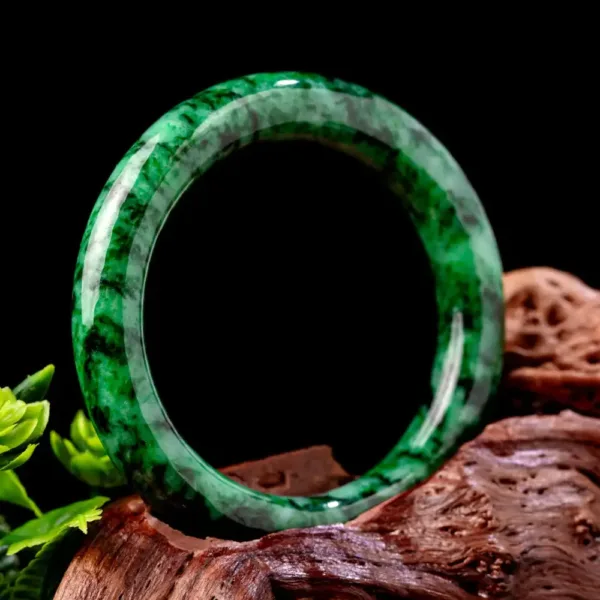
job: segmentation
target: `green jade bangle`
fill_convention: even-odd
[[[393,103],[357,85],[312,74],[285,72],[247,76],[213,86],[175,107],[152,125],[115,168],[95,205],[82,242],[76,270],[74,290],[73,337],[78,376],[90,415],[110,456],[140,494],[161,511],[178,510],[194,520],[226,517],[243,525],[265,531],[343,522],[427,478],[456,448],[458,441],[480,423],[482,412],[498,382],[502,364],[503,336],[502,266],[491,227],[474,190],[449,152],[417,121]],[[410,215],[430,260],[435,280],[438,315],[438,340],[431,378],[432,399],[425,399],[408,427],[383,461],[363,476],[322,496],[286,497],[257,492],[233,481],[205,462],[177,432],[155,389],[144,346],[143,323],[144,289],[153,248],[167,217],[188,186],[218,160],[255,141],[309,138],[350,154],[376,168]]]

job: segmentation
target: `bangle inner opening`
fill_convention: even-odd
[[[359,476],[377,464],[401,437],[420,405],[431,401],[430,378],[437,337],[437,316],[434,281],[428,257],[402,203],[379,181],[377,173],[348,155],[309,141],[282,141],[250,145],[218,163],[188,188],[166,223],[153,254],[145,293],[144,326],[149,365],[161,400],[182,437],[212,466],[219,468],[318,445],[328,445],[350,479]],[[285,469],[268,481],[254,482],[260,489],[279,493],[290,488]],[[321,472],[325,488],[345,483],[342,473],[334,485]]]

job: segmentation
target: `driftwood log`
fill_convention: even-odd
[[[519,414],[548,412],[561,414],[520,416],[489,425],[482,435],[464,446],[433,478],[344,525],[285,531],[245,543],[187,537],[154,518],[140,497],[124,498],[106,510],[102,521],[94,527],[68,569],[57,592],[57,600],[352,600],[513,598],[518,600],[560,598],[592,600],[600,597],[600,418],[600,392],[600,294],[569,274],[546,268],[516,270],[505,275],[506,313],[506,368],[501,395],[508,413]],[[316,447],[224,469],[229,476],[257,489],[279,494],[300,495],[323,492],[352,478],[334,459],[328,447]],[[565,406],[591,416],[577,415]]]
[[[565,411],[558,415],[517,417],[490,425],[479,437],[467,444],[436,474],[420,486],[381,505],[345,525],[286,531],[244,543],[188,538],[151,516],[146,505],[136,496],[112,505],[72,562],[57,593],[56,600],[244,600],[322,599],[351,600],[512,598],[522,600],[557,598],[597,599],[600,588],[600,420]]]

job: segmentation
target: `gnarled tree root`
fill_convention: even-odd
[[[490,425],[479,437],[463,446],[454,458],[425,483],[375,508],[349,524],[280,532],[246,543],[189,538],[159,522],[139,498],[132,497],[113,504],[89,536],[68,569],[56,595],[57,600],[259,600],[307,599],[364,600],[401,598],[447,600],[481,598],[506,598],[522,600],[556,598],[597,599],[600,588],[600,420],[564,411],[558,415],[515,417]]]

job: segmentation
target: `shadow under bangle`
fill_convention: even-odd
[[[290,72],[253,75],[215,85],[169,111],[149,129],[118,164],[95,205],[82,242],[75,278],[72,331],[78,376],[90,415],[110,457],[144,498],[156,506],[188,511],[190,518],[226,517],[251,528],[269,531],[345,521],[423,480],[454,450],[460,437],[478,422],[501,372],[503,345],[502,268],[493,233],[476,194],[452,156],[421,124],[393,103],[356,85],[311,74]],[[435,279],[438,314],[438,340],[431,379],[432,401],[426,400],[384,460],[360,478],[320,496],[309,497],[282,497],[255,491],[229,479],[202,459],[179,434],[173,425],[153,383],[144,346],[143,325],[144,288],[153,248],[168,215],[189,185],[219,159],[250,143],[288,139],[312,139],[350,154],[377,170],[408,212],[427,252]]]

